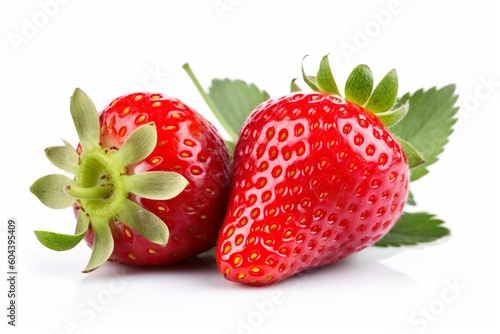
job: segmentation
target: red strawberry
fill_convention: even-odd
[[[397,79],[394,71],[390,72],[370,95],[373,86],[365,83],[372,77],[367,67],[357,68],[350,77],[346,90],[358,104],[348,101],[339,95],[325,56],[317,77],[303,77],[317,92],[306,93],[298,92],[264,102],[254,110],[243,126],[235,149],[230,201],[216,249],[218,268],[228,280],[254,285],[265,285],[277,282],[302,271],[338,261],[373,244],[391,229],[402,212],[409,190],[409,169],[406,157],[401,145],[372,111],[376,110],[383,119],[395,122],[406,112],[408,106],[387,112],[394,104],[397,92]],[[371,111],[360,105],[371,106]]]
[[[229,181],[230,158],[223,140],[215,128],[199,114],[177,99],[158,94],[142,93],[129,94],[116,99],[98,115],[93,104],[81,90],[77,89],[71,99],[71,112],[81,141],[76,151],[67,143],[63,146],[53,147],[46,150],[48,158],[58,167],[75,175],[74,179],[56,174],[43,177],[34,183],[31,190],[43,203],[52,208],[74,207],[78,217],[78,222],[75,235],[64,235],[52,232],[36,231],[36,235],[43,244],[55,250],[64,250],[72,248],[84,237],[93,248],[92,255],[85,272],[94,270],[107,260],[138,265],[167,264],[199,254],[213,246],[223,217]]]

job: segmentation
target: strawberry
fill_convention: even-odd
[[[394,70],[390,71],[372,92],[373,80],[368,66],[360,65],[352,72],[346,84],[346,98],[339,95],[326,55],[322,61],[316,78],[303,74],[304,80],[315,92],[297,92],[298,86],[292,81],[293,93],[266,101],[257,107],[243,125],[234,151],[233,174],[228,207],[216,248],[216,257],[219,269],[226,279],[250,285],[269,285],[303,271],[338,261],[373,244],[388,232],[401,215],[409,190],[409,164],[402,146],[408,146],[390,133],[386,126],[393,125],[406,114],[408,104],[391,110],[397,98],[397,76]]]
[[[72,248],[84,238],[92,248],[91,258],[84,272],[93,271],[107,260],[136,265],[168,264],[196,255],[212,247],[216,239],[223,216],[229,183],[230,157],[224,142],[218,132],[206,119],[177,99],[160,94],[142,93],[129,94],[115,99],[98,115],[94,105],[80,89],[76,89],[71,99],[70,110],[81,142],[76,150],[69,144],[48,148],[46,154],[50,161],[63,170],[74,175],[73,179],[63,175],[53,174],[41,178],[32,185],[31,190],[46,206],[58,209],[73,206],[77,217],[76,235],[71,235],[42,231],[35,232],[38,239],[47,247],[57,250],[66,250]]]

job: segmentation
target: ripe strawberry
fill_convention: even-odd
[[[243,126],[235,148],[232,181],[229,205],[217,245],[216,254],[219,270],[228,280],[254,285],[268,285],[305,270],[321,266],[340,260],[373,244],[389,231],[399,218],[408,195],[409,179],[409,168],[406,156],[400,143],[387,129],[381,119],[389,124],[397,122],[407,111],[407,106],[392,110],[397,94],[397,79],[395,71],[389,72],[372,93],[373,83],[369,69],[365,66],[355,68],[346,85],[346,93],[356,104],[340,96],[329,67],[326,56],[322,61],[317,78],[304,75],[304,79],[316,92],[297,92],[264,102],[254,110]]]
[[[66,250],[72,248],[84,237],[93,250],[85,272],[94,270],[107,260],[137,265],[168,264],[199,254],[213,246],[223,217],[229,182],[230,157],[223,140],[215,128],[199,114],[177,99],[158,94],[142,93],[129,94],[116,99],[98,115],[93,104],[81,90],[77,89],[71,99],[71,112],[80,140],[76,151],[66,141],[64,145],[46,149],[47,157],[59,168],[75,175],[74,179],[56,174],[43,177],[34,183],[31,190],[44,204],[52,208],[64,208],[73,206],[78,218],[75,236],[42,231],[36,231],[37,238],[47,247],[57,250]]]

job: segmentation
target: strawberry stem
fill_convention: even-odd
[[[238,133],[234,131],[231,125],[227,121],[216,105],[210,97],[204,90],[200,83],[194,74],[188,63],[183,65],[183,69],[185,70],[192,81],[208,106],[217,119],[226,131],[228,135],[229,135],[233,142],[236,142],[238,137]]]
[[[107,199],[111,197],[113,192],[113,186],[109,185],[100,185],[92,187],[80,187],[76,185],[68,185],[64,190],[65,193],[70,196],[79,199],[95,200],[98,199]]]

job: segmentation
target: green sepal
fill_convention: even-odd
[[[94,233],[94,240],[92,248],[91,256],[88,263],[86,267],[82,272],[84,273],[88,273],[96,269],[106,262],[112,254],[114,247],[114,243],[110,227],[109,225],[110,223],[109,219],[105,217],[95,217],[91,222],[92,229]]]
[[[80,210],[78,211],[77,224],[75,230],[75,234],[79,234],[87,231],[90,224],[89,218],[88,214],[83,211],[84,210]]]
[[[367,109],[376,114],[384,112],[391,109],[394,105],[397,99],[398,85],[398,78],[396,70],[392,69],[392,70],[388,72],[375,88],[370,97],[364,106]]]
[[[366,65],[362,64],[356,67],[350,74],[346,82],[345,87],[345,97],[347,100],[362,106],[367,102],[372,92],[374,83],[372,72],[370,68]]]
[[[295,78],[291,81],[290,86],[290,91],[291,93],[295,92],[299,92],[303,90],[298,86],[296,82],[299,79]]]
[[[142,197],[155,200],[167,200],[175,197],[181,193],[187,186],[189,182],[185,177],[180,174],[173,172],[145,172],[143,173],[123,176],[126,188],[129,192]]]
[[[67,141],[63,141],[65,145],[63,146],[56,146],[50,147],[45,150],[45,153],[49,161],[55,166],[62,170],[72,174],[76,176],[78,169],[78,154],[74,148]]]
[[[128,200],[123,203],[123,206],[117,215],[117,219],[148,240],[159,245],[164,245],[168,242],[169,234],[169,230],[165,223],[157,216],[134,202]]]
[[[99,117],[95,105],[85,93],[81,89],[77,88],[71,98],[70,103],[70,109],[73,120],[83,151],[89,151],[98,147],[99,147],[100,131],[100,126]]]
[[[395,125],[405,117],[408,112],[409,108],[409,104],[407,101],[406,103],[394,109],[392,109],[388,111],[377,114],[377,116],[380,120],[386,127],[390,127]]]
[[[408,142],[398,137],[396,137],[398,141],[403,149],[407,158],[409,168],[412,169],[417,167],[425,163],[425,160],[423,156]]]
[[[78,218],[77,228],[74,235],[62,234],[53,232],[45,231],[34,231],[37,238],[44,246],[50,249],[57,251],[65,251],[73,248],[82,240],[86,233],[88,229],[89,223],[87,218],[85,214],[80,210]]]
[[[321,91],[318,85],[316,77],[307,75],[305,72],[304,67],[304,61],[307,56],[308,55],[304,56],[302,64],[302,77],[304,81],[312,90],[317,92]]]
[[[113,158],[119,168],[124,168],[129,165],[142,160],[149,156],[156,146],[157,144],[157,134],[156,127],[154,122],[150,122],[137,128],[131,133],[122,146],[115,154]]]
[[[30,188],[30,191],[45,205],[50,208],[57,209],[63,209],[72,206],[76,200],[65,193],[65,190],[68,185],[72,185],[74,181],[65,175],[57,174],[51,174],[42,177],[35,181]]]
[[[74,235],[62,234],[54,232],[44,231],[34,231],[37,238],[44,246],[50,249],[57,251],[65,251],[74,248],[83,238],[86,232],[83,232],[79,234]]]
[[[398,89],[398,78],[396,70],[389,71],[373,90],[373,77],[371,71],[367,65],[358,65],[351,73],[346,83],[345,91],[347,100],[362,106],[376,114],[382,113],[391,109],[396,102]],[[305,73],[304,66],[304,61],[307,55],[303,58],[302,65],[302,78],[313,91],[322,92],[332,94],[341,95],[333,76],[327,54],[322,58],[319,69],[316,76],[309,76]],[[291,90],[295,91],[300,88],[292,81]]]
[[[320,63],[320,67],[318,71],[316,79],[319,89],[324,92],[332,94],[340,95],[340,93],[331,70],[327,54],[322,59]]]

